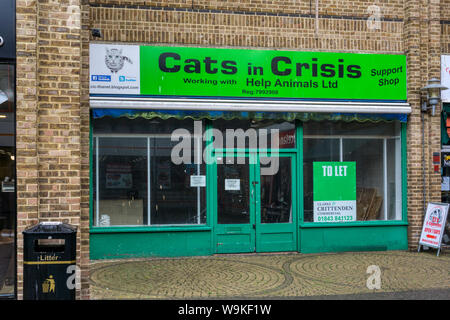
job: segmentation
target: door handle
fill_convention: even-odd
[[[253,229],[257,230],[256,229],[256,224],[253,224]]]
[[[257,181],[253,181],[252,184],[254,186],[260,182]]]

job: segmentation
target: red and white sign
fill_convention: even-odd
[[[282,149],[291,148],[295,148],[295,129],[290,129],[292,130],[283,131],[279,132],[279,148]]]
[[[427,209],[424,220],[423,227],[419,243],[419,245],[424,245],[429,247],[440,248],[442,238],[447,217],[448,212],[449,204],[443,203],[429,203]]]

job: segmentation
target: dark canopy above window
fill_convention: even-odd
[[[231,111],[213,111],[191,110],[154,110],[132,109],[110,109],[102,108],[100,109],[92,109],[94,119],[101,118],[107,116],[115,118],[124,117],[131,119],[140,118],[148,119],[157,118],[165,119],[174,118],[179,120],[189,118],[194,120],[207,119],[213,120],[220,119],[230,120],[233,119],[248,119],[257,120],[276,119],[288,121],[298,120],[303,121],[307,121],[311,120],[318,121],[326,120],[335,121],[379,122],[394,121],[407,122],[407,114],[390,114],[376,113],[372,114],[366,113],[327,113],[305,112],[255,112],[245,111],[241,112]]]

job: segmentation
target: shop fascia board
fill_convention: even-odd
[[[173,99],[161,98],[109,97],[90,97],[90,108],[136,109],[189,110],[202,111],[227,111],[268,112],[308,112],[331,113],[341,112],[342,113],[372,113],[395,114],[411,114],[411,106],[405,102],[365,102],[343,101],[302,101],[268,100],[264,101],[260,100],[228,100],[206,99]]]

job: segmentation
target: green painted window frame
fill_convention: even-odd
[[[90,125],[89,145],[90,151],[90,184],[89,207],[90,205],[89,224],[90,234],[113,233],[123,233],[146,232],[160,232],[205,231],[211,231],[212,229],[210,214],[211,203],[208,201],[209,197],[207,190],[206,192],[206,207],[207,213],[206,220],[206,224],[200,224],[196,225],[192,224],[187,225],[175,224],[162,225],[124,226],[117,226],[99,227],[93,225],[94,218],[93,197],[93,153],[93,126]],[[206,188],[210,187],[211,183],[208,178],[208,169],[211,165],[206,164],[206,177],[207,183]],[[205,147],[212,142],[212,136],[205,141]],[[209,121],[205,120],[205,132],[210,127]],[[91,121],[93,119],[91,113]]]
[[[93,225],[94,214],[93,201],[93,155],[93,126],[90,126],[90,219],[89,223],[90,227],[90,233],[94,234],[99,233],[116,233],[139,232],[165,232],[188,231],[213,231],[215,213],[214,210],[214,204],[216,200],[216,195],[212,192],[208,192],[208,190],[213,190],[213,180],[214,165],[211,160],[214,156],[214,152],[222,152],[225,154],[231,152],[241,153],[252,152],[264,152],[271,153],[271,149],[251,149],[247,148],[243,149],[237,148],[232,150],[224,148],[222,149],[209,149],[209,145],[213,143],[213,138],[212,134],[213,124],[211,120],[205,119],[205,123],[204,134],[206,134],[205,147],[206,150],[211,150],[211,152],[206,154],[207,159],[206,164],[206,213],[206,224],[194,225],[158,225],[154,226],[150,225],[138,226],[118,226],[98,227]],[[279,149],[278,153],[298,153],[298,145],[296,141],[296,148]],[[297,129],[299,121],[294,121]],[[297,221],[299,215],[297,213]]]
[[[278,153],[296,153],[297,169],[297,223],[299,228],[319,228],[377,226],[407,226],[407,152],[407,123],[401,123],[401,137],[402,199],[402,220],[394,220],[360,221],[344,223],[325,223],[304,222],[303,176],[303,122],[299,120],[295,120],[296,134],[296,148],[286,149],[279,149]],[[90,233],[116,233],[139,232],[160,232],[195,231],[213,231],[214,208],[213,204],[216,198],[214,192],[208,192],[208,190],[213,190],[212,183],[213,164],[207,160],[206,169],[206,205],[207,211],[206,224],[197,225],[137,226],[121,226],[99,227],[93,226],[93,131],[93,127],[91,124],[89,137],[90,159],[90,192],[89,199],[90,212],[89,219]],[[212,121],[205,119],[205,130],[206,136],[205,147],[209,150],[208,146],[213,142],[212,133],[211,129],[213,128]],[[234,152],[243,152],[256,151],[252,149],[235,149]],[[206,155],[208,160],[212,160],[214,150]],[[226,153],[227,149],[220,149],[216,150]],[[261,151],[266,151],[270,153],[270,149],[265,149]]]
[[[300,228],[316,228],[355,227],[388,226],[408,226],[407,215],[407,150],[406,135],[407,137],[406,128],[407,130],[406,123],[401,123],[400,133],[401,137],[401,175],[402,179],[401,183],[402,195],[402,220],[382,220],[364,221],[329,223],[305,222],[303,213],[304,211],[303,186],[303,122],[297,127],[298,155],[299,177],[300,177],[298,182],[300,215],[299,222]]]

